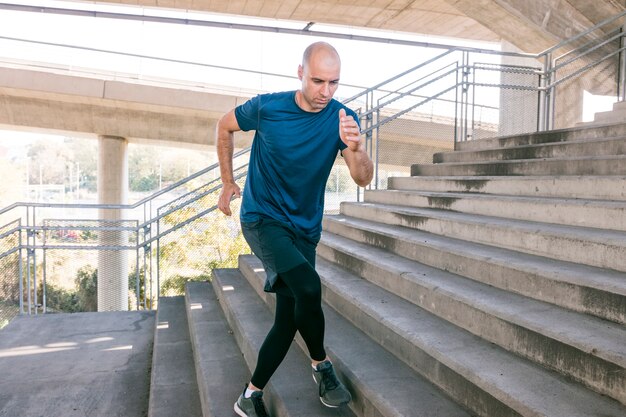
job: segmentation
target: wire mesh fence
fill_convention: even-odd
[[[20,220],[15,220],[0,228],[0,328],[4,327],[8,322],[20,312],[20,297],[21,283],[19,277],[21,276],[20,265]]]
[[[193,191],[182,199],[160,207],[158,211],[159,219],[157,224],[159,239],[155,254],[159,272],[159,281],[157,285],[162,295],[183,294],[185,281],[193,280],[209,280],[212,269],[236,267],[239,254],[250,252],[241,232],[239,217],[240,199],[236,199],[231,202],[232,216],[226,216],[215,209],[221,188],[218,183],[212,182]],[[234,175],[239,186],[243,191],[247,164],[234,170]]]

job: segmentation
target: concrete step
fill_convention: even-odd
[[[187,319],[184,296],[176,297],[160,297],[157,310],[153,352],[149,405],[148,412],[148,417],[170,417],[174,415],[182,415],[190,417],[202,417],[202,413]]]
[[[577,127],[524,134],[482,139],[462,142],[457,143],[456,149],[460,151],[490,149],[502,147],[511,147],[536,144],[583,140],[590,140],[602,138],[606,138],[626,136],[626,124],[611,124],[609,125],[586,125]]]
[[[581,157],[527,160],[513,160],[492,162],[424,164],[415,164],[411,166],[411,176],[421,175],[430,176],[504,176],[527,175],[535,176],[544,175],[626,175],[626,155],[612,156]]]
[[[626,176],[481,176],[442,176],[438,177],[418,176],[410,177],[393,177],[389,179],[388,189],[414,191],[447,192],[465,192],[491,194],[544,197],[573,198],[626,201]]]
[[[626,272],[626,232],[559,225],[508,219],[432,209],[422,209],[380,204],[343,202],[340,214],[386,224],[405,226],[410,228],[469,241],[505,248],[555,259]]]
[[[446,392],[459,403],[472,410],[473,414],[481,416],[566,416],[570,417],[621,416],[626,412],[626,407],[613,400],[593,392],[557,374],[516,356],[433,315],[367,281],[323,260],[318,258],[318,270],[324,286],[324,299],[330,306],[399,359]]]
[[[409,259],[499,288],[572,310],[595,316],[626,325],[626,283],[624,273],[526,254],[505,249],[438,235],[398,226],[392,226],[338,215],[325,217],[323,225],[324,232],[317,252],[321,254],[327,245],[326,233],[339,235],[375,248],[380,248]]]
[[[615,138],[607,138],[540,144],[526,145],[511,147],[504,147],[490,149],[447,152],[441,152],[433,154],[433,162],[438,163],[486,161],[516,160],[550,158],[588,157],[593,156],[622,155],[626,155],[626,137],[619,137]]]
[[[479,415],[488,416],[518,415],[523,416],[616,416],[625,414],[626,407],[616,401],[600,395],[551,371],[534,364],[447,322],[365,280],[329,263],[319,260],[317,269],[324,282],[324,299],[328,304],[399,358],[445,390],[460,403],[465,404]],[[489,408],[495,400],[500,404],[500,408]]]
[[[594,113],[594,123],[626,123],[626,108],[622,106],[615,106],[614,104],[613,110],[609,111],[599,112]]]
[[[626,110],[626,101],[617,101],[613,103],[613,110]]]
[[[221,269],[213,271],[213,287],[239,347],[233,351],[238,354],[242,353],[249,370],[253,370],[256,364],[260,347],[273,323],[273,315],[239,271],[235,269]],[[276,417],[322,417],[327,416],[354,417],[353,412],[347,407],[332,409],[325,407],[319,400],[317,390],[312,378],[310,359],[296,346],[292,346],[287,356],[264,390],[264,400],[271,416]],[[231,402],[236,400],[236,395]]]
[[[428,208],[434,208],[474,214],[540,222],[626,231],[626,202],[577,199],[514,196],[468,193],[439,193],[419,191],[387,190],[365,191],[364,198],[365,202]]]
[[[552,305],[490,286],[438,269],[433,268],[380,249],[332,234],[325,234],[317,253],[329,262],[340,266],[352,273],[464,329],[509,351],[564,374],[596,391],[626,404],[626,327]]]
[[[326,348],[336,367],[340,370],[347,385],[354,394],[354,400],[351,406],[358,416],[379,417],[396,417],[469,416],[470,414],[443,394],[441,390],[430,383],[360,331],[330,308],[324,306],[326,326],[325,340]],[[261,262],[253,255],[240,256],[240,269],[250,283],[271,309],[275,311],[275,298],[264,293],[262,287],[265,277]],[[298,341],[302,349],[306,349],[302,340],[298,335]]]
[[[186,286],[186,309],[191,339],[202,413],[204,417],[234,416],[233,405],[250,378],[250,374],[214,293],[210,283],[202,282],[189,282]],[[176,399],[173,406],[184,407]],[[169,416],[186,414],[175,412]]]

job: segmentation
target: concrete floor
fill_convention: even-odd
[[[151,362],[155,320],[155,312],[112,312],[108,313],[51,314],[36,316],[19,316],[0,332],[0,417],[32,417],[81,416],[134,417],[147,416]]]

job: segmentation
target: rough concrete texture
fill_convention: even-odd
[[[233,415],[233,405],[245,385],[250,378],[250,373],[239,349],[210,284],[203,282],[189,282],[186,286],[186,309],[189,325],[200,398],[204,417],[217,417]]]
[[[154,312],[108,312],[102,313],[50,314],[35,317],[21,316],[13,320],[0,334],[0,417],[98,417],[139,417],[147,415],[151,359],[155,317]]]
[[[486,285],[443,270],[429,267],[397,255],[340,237],[330,237],[333,242],[328,248],[325,259],[344,268],[357,275],[472,333],[544,366],[555,369],[605,394],[626,402],[626,379],[623,371],[626,367],[626,328],[620,324],[612,323]]]
[[[403,227],[380,224],[338,216],[326,217],[323,223],[325,232],[318,248],[318,254],[327,257],[338,235],[357,243],[367,243],[370,247],[384,249],[394,254],[446,271],[464,276],[489,285],[577,311],[597,316],[617,323],[626,324],[626,282],[622,272],[598,268],[531,255],[505,249],[409,229]]]
[[[184,297],[178,296],[176,297],[160,297],[159,302],[156,321],[150,391],[149,410],[148,417],[169,417],[173,416],[202,417],[202,413],[191,344]]]
[[[626,202],[601,201],[582,199],[570,199],[512,196],[498,196],[483,194],[455,193],[437,193],[417,191],[383,190],[365,191],[365,201],[372,203],[378,203],[456,211],[467,213],[513,219],[586,227],[626,231]]]
[[[391,225],[399,225],[422,231],[505,248],[555,259],[626,272],[626,259],[623,255],[626,250],[626,237],[623,232],[617,231],[533,222],[439,210],[366,203],[342,203],[340,212],[344,215]]]
[[[587,176],[573,175],[571,176],[527,176],[523,177],[479,176],[412,177],[394,177],[389,179],[389,189],[437,192],[457,192],[525,196],[570,198],[591,199],[622,201],[626,201],[626,176]]]

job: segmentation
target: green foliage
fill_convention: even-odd
[[[97,311],[97,269],[91,266],[84,266],[78,270],[75,280],[77,302],[79,310],[84,312],[91,311]]]
[[[46,305],[47,311],[72,313],[73,312],[92,312],[97,311],[97,269],[90,266],[86,266],[78,270],[75,280],[75,289],[66,289],[48,282],[46,285]]]
[[[97,141],[80,138],[69,138],[65,140],[66,145],[74,155],[72,162],[76,164],[76,170],[78,171],[80,188],[93,193],[97,191],[97,165],[98,145]],[[74,175],[78,174],[75,170]]]
[[[198,218],[170,236],[167,241],[161,243],[159,257],[161,264],[161,295],[183,294],[185,282],[192,280],[209,280],[214,268],[229,268],[236,267],[239,255],[243,253],[249,253],[249,248],[241,232],[238,217],[226,217],[220,212],[216,210]],[[195,202],[171,213],[163,220],[167,226],[179,224],[207,209],[216,203],[217,193],[200,198]],[[232,204],[231,208],[235,214],[241,201],[235,200]]]
[[[147,174],[149,175],[138,177],[131,177],[130,182],[130,191],[143,192],[148,192],[157,190],[159,183],[159,179],[158,174],[154,173]]]
[[[157,189],[159,184],[159,166],[156,162],[157,158],[155,147],[129,147],[129,187],[130,191],[153,191]]]
[[[163,282],[161,286],[161,294],[165,296],[184,295],[185,291],[185,286],[187,282],[196,281],[209,281],[211,276],[205,275],[199,275],[191,277],[184,276],[180,275],[174,275]]]
[[[46,283],[46,309],[50,312],[68,312],[68,313],[81,311],[78,306],[78,301],[76,292],[59,287],[51,283]]]
[[[9,324],[12,319],[19,314],[19,304],[5,303],[7,302],[0,301],[0,330],[4,327]]]
[[[146,286],[148,281],[146,279],[146,269],[142,266],[139,270],[139,296],[137,296],[137,271],[134,266],[128,276],[128,288],[131,295],[129,299],[129,309],[134,309],[137,305],[137,299],[141,305],[152,306],[153,298],[151,294],[147,290]]]

